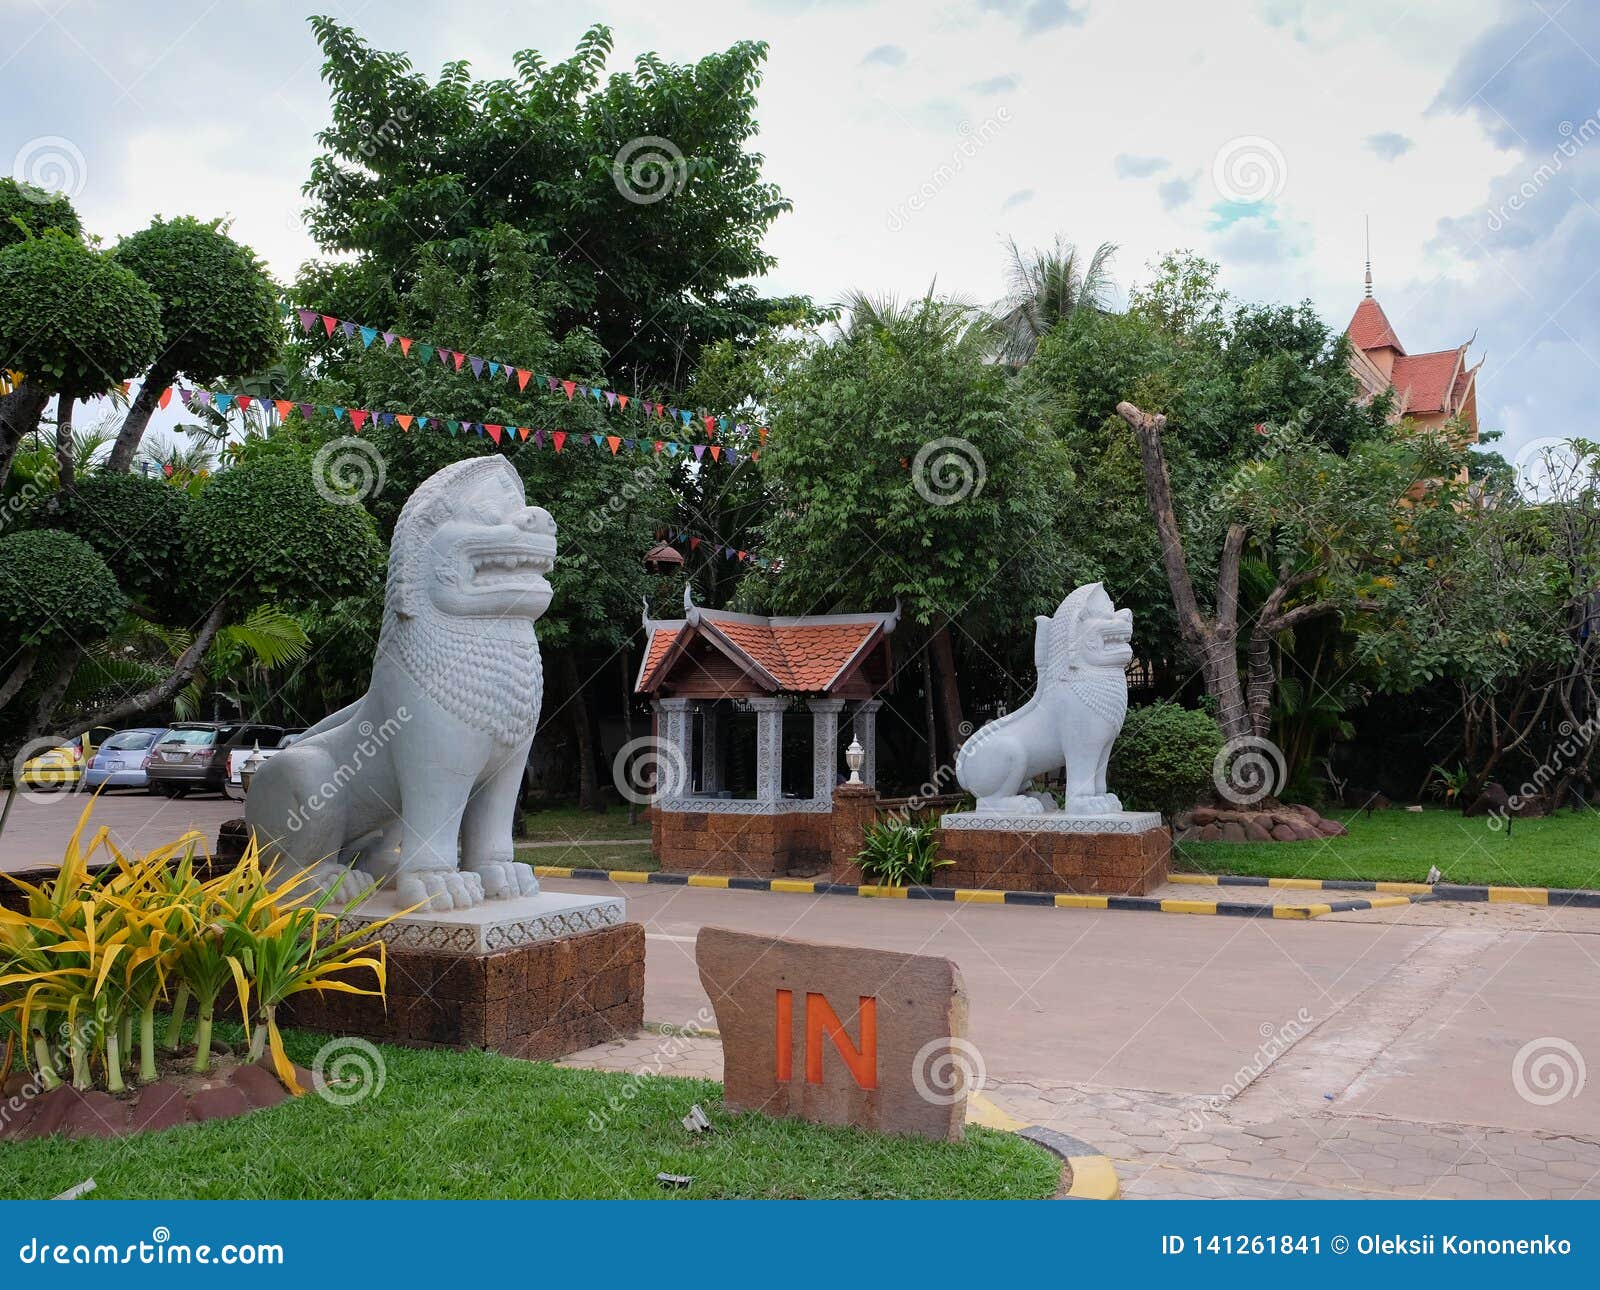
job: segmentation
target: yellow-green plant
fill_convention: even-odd
[[[312,989],[382,996],[386,986],[384,945],[369,938],[381,923],[367,925],[360,934],[341,934],[336,917],[324,911],[328,896],[309,897],[307,873],[281,881],[264,868],[254,839],[230,871],[202,882],[194,864],[204,840],[194,831],[144,856],[129,857],[116,848],[103,827],[83,846],[93,804],[81,816],[55,878],[37,886],[11,879],[27,896],[26,912],[0,911],[0,1015],[15,1021],[24,1055],[47,1088],[61,1082],[52,1028],[67,1036],[72,1081],[80,1090],[92,1087],[97,1069],[111,1092],[125,1089],[124,1063],[131,1058],[137,1019],[140,1082],[156,1079],[155,1010],[170,997],[172,1014],[166,1042],[175,1046],[191,998],[197,1006],[195,1071],[209,1070],[215,1010],[230,986],[237,998],[255,1061],[270,1047],[274,1069],[289,1089],[301,1093],[277,1028],[277,1007],[290,995]],[[341,978],[341,972],[371,970],[375,987]],[[103,847],[110,862],[95,872],[88,861]]]

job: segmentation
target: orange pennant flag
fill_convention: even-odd
[[[769,431],[767,427],[761,427],[758,432],[760,441],[765,444]]]
[[[460,370],[466,357],[464,353],[459,351],[454,353],[454,366],[457,371]]]
[[[619,436],[607,436],[606,441],[613,455],[617,453],[621,440]]]
[[[409,432],[415,418],[410,414],[396,414],[396,420],[401,427],[403,432]]]
[[[404,356],[409,356],[410,349],[413,342],[410,337],[399,337],[399,342]]]
[[[718,445],[712,445],[709,450],[714,461],[719,460],[720,458],[721,447]]]
[[[274,405],[277,411],[280,421],[286,421],[294,406],[293,401],[280,399],[274,401]]]
[[[522,441],[526,441],[528,439],[530,432],[527,427],[517,427],[517,431]]]
[[[625,411],[630,397],[624,394],[618,394],[618,403],[621,410]]]
[[[163,390],[158,400],[158,406],[164,410],[169,404],[174,390],[169,386]]]
[[[530,372],[526,370],[518,368],[516,374],[519,391],[524,391],[531,376]],[[524,433],[524,439],[527,435]]]

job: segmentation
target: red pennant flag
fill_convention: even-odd
[[[655,404],[655,413],[658,418],[663,417],[665,413],[665,405],[659,402]]]
[[[737,553],[737,557],[740,561],[744,561],[748,559],[748,552],[745,550],[739,550]]]
[[[629,400],[629,396],[622,394],[618,394],[618,403],[621,410],[625,411]]]
[[[527,384],[532,374],[528,370],[517,368],[516,375],[519,391],[525,390]]]
[[[658,455],[664,450],[664,442],[657,439],[654,443],[654,452]]]
[[[253,400],[253,396],[250,396],[241,394],[236,396],[235,401],[241,411],[247,410]]]
[[[562,450],[565,441],[567,436],[565,431],[557,431],[552,433],[552,440],[555,452],[559,454]]]
[[[339,320],[333,317],[325,315],[321,315],[321,320],[325,329],[326,335],[330,337],[338,325]]]
[[[402,336],[398,339],[404,356],[409,356],[410,349],[413,342],[411,338]]]
[[[709,436],[714,438],[716,433],[716,417],[707,415],[703,420]]]
[[[572,399],[576,389],[576,383],[569,380],[561,382],[562,387],[569,401]]]
[[[712,445],[709,450],[714,461],[720,460],[721,447],[718,445]]]
[[[281,422],[286,421],[293,409],[294,405],[292,401],[279,399],[274,401],[274,404]]]
[[[174,390],[170,386],[163,390],[158,400],[158,406],[163,409],[169,406]]]
[[[607,436],[605,440],[614,456],[617,453],[621,440],[619,436]]]
[[[749,455],[751,461],[754,462],[759,460],[760,454],[758,450],[752,450]]]
[[[501,441],[503,427],[502,425],[486,423],[484,427],[486,431],[492,439],[498,445]]]
[[[369,411],[358,409],[350,409],[348,414],[351,422],[355,429],[359,433],[371,415]]]
[[[453,355],[454,368],[459,371],[463,365],[466,355],[462,352],[455,352]]]
[[[692,537],[690,540],[691,551],[697,550],[698,546],[702,540],[698,537]]]
[[[396,420],[401,427],[403,432],[409,432],[413,423],[414,419],[411,414],[396,414]]]
[[[526,441],[528,439],[530,432],[527,427],[517,427],[517,431],[522,441]]]

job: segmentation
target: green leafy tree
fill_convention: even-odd
[[[66,195],[51,193],[7,177],[0,177],[0,249],[28,239],[50,229],[56,229],[75,237],[81,237],[82,230],[79,217]]]
[[[181,375],[201,384],[258,370],[273,361],[282,338],[275,286],[253,252],[228,237],[223,221],[183,217],[169,221],[158,219],[147,228],[120,241],[112,256],[146,283],[161,305],[161,341],[139,392],[130,405],[106,466],[112,472],[127,472],[162,392]]]
[[[75,399],[111,390],[143,369],[154,355],[161,334],[157,299],[136,275],[68,233],[54,228],[0,250],[0,368],[25,371],[29,383],[58,396],[57,431],[60,486],[72,487],[72,410]],[[18,442],[0,442],[0,458],[8,472]]]
[[[184,528],[191,500],[185,492],[155,479],[96,471],[83,475],[73,492],[53,494],[37,506],[30,519],[36,525],[73,534],[86,542],[117,572],[121,588],[155,618],[184,608],[192,590],[186,583]]]
[[[1157,810],[1169,818],[1194,805],[1211,785],[1216,757],[1224,742],[1215,720],[1206,712],[1185,709],[1175,704],[1160,702],[1129,709],[1119,737],[1113,746],[1107,772],[1108,787],[1120,797],[1126,810]]]
[[[1113,243],[1102,243],[1086,259],[1076,246],[1058,237],[1050,248],[1024,253],[1013,239],[1007,239],[1009,291],[997,314],[1001,334],[1000,357],[1018,366],[1031,360],[1041,340],[1065,319],[1081,309],[1102,310],[1109,305],[1113,284],[1109,264],[1117,249]]]

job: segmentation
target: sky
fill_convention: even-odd
[[[646,50],[681,63],[749,37],[771,44],[757,115],[767,175],[795,203],[766,239],[779,264],[769,286],[832,302],[852,290],[913,296],[929,287],[991,303],[1005,290],[1005,236],[1032,247],[1062,236],[1085,247],[1113,241],[1120,296],[1167,250],[1190,248],[1220,262],[1224,286],[1248,300],[1311,300],[1328,323],[1343,328],[1360,297],[1368,221],[1376,293],[1409,351],[1451,347],[1476,335],[1482,427],[1504,432],[1508,457],[1546,438],[1591,434],[1590,396],[1600,364],[1600,0],[1121,0],[706,0],[702,3],[318,0],[317,7],[433,75],[446,60],[468,59],[479,75],[506,75],[519,48],[564,58],[593,21],[613,27],[615,71]],[[0,0],[4,31],[1,160],[15,177],[70,192],[88,228],[110,241],[161,214],[225,215],[284,282],[316,251],[303,223],[301,191],[328,108],[316,50],[300,4],[130,0]]]

